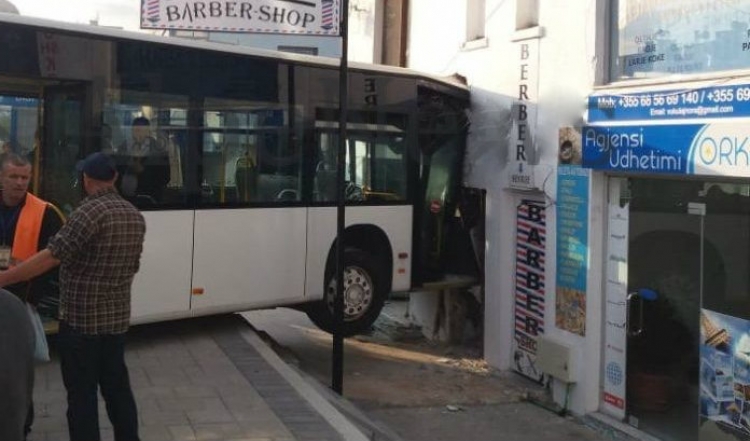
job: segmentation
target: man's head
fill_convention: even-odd
[[[114,162],[110,156],[102,152],[95,152],[85,158],[77,163],[76,169],[83,174],[83,186],[87,194],[91,194],[105,187],[110,187],[114,185],[117,177],[116,167]]]
[[[132,135],[134,141],[140,143],[149,136],[150,132],[150,122],[147,118],[143,117],[138,117],[133,120],[131,125]]]
[[[2,197],[3,203],[7,206],[17,206],[24,199],[29,187],[32,171],[32,167],[29,161],[24,157],[12,152],[7,152],[0,155],[0,188],[2,188]]]

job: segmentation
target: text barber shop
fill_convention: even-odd
[[[587,123],[581,131],[583,166],[606,176],[608,204],[604,226],[606,254],[604,285],[605,305],[601,410],[663,440],[734,440],[750,438],[750,79],[719,84],[674,84],[657,89],[652,88],[602,91],[589,97]]]

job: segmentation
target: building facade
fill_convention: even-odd
[[[429,0],[410,1],[408,67],[443,75],[459,74],[467,78],[473,98],[465,184],[487,190],[484,355],[493,366],[518,372],[549,387],[557,403],[572,412],[669,440],[745,439],[750,433],[750,276],[750,137],[747,127],[750,95],[750,1],[544,0],[471,0],[445,3],[438,8]]]

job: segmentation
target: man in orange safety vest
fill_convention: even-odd
[[[13,152],[7,152],[0,155],[0,269],[5,269],[26,259],[47,246],[47,242],[63,225],[63,216],[55,207],[28,192],[28,188],[31,181],[32,167],[28,159]],[[56,286],[57,272],[53,270],[29,282],[24,282],[6,287],[12,293],[41,310],[46,310],[46,315],[56,318],[58,295]],[[25,434],[30,432],[34,414],[32,404],[29,409],[25,426]]]

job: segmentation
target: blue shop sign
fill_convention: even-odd
[[[663,119],[667,120],[711,118],[745,117],[750,116],[750,84],[739,84],[710,87],[701,87],[697,88],[639,92],[626,94],[605,94],[588,96],[588,119],[590,123],[603,122],[645,120]]]
[[[584,126],[582,132],[582,166],[592,169],[616,171],[639,172],[654,174],[671,174],[750,177],[750,123],[726,122],[707,124],[640,125],[626,126]]]
[[[38,98],[31,98],[8,96],[0,96],[0,106],[23,107],[38,107]]]

